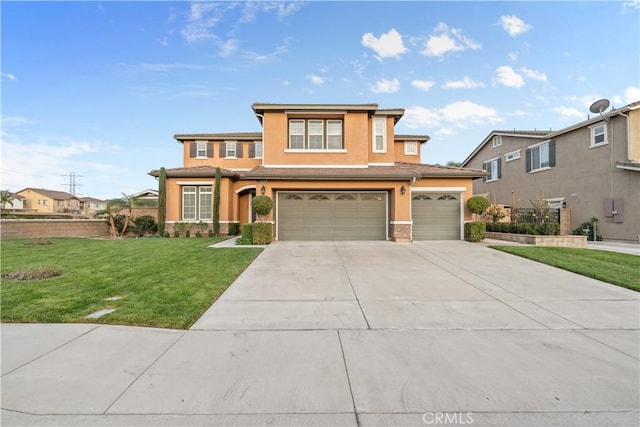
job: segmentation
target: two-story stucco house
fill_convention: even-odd
[[[280,240],[387,240],[400,241],[440,239],[461,239],[464,220],[472,218],[464,203],[472,194],[472,179],[486,175],[484,171],[433,166],[420,163],[421,146],[430,139],[425,135],[397,135],[393,129],[404,114],[404,109],[380,109],[377,104],[280,104],[256,103],[251,106],[263,132],[195,134],[179,134],[174,137],[183,147],[183,167],[167,169],[167,229],[177,222],[211,222],[215,167],[221,167],[220,221],[222,232],[227,232],[229,223],[249,223],[255,219],[250,207],[252,198],[261,194],[271,196],[275,207],[267,219],[274,224],[274,238]],[[154,170],[151,175],[158,176],[160,171]]]
[[[624,107],[607,112],[558,131],[545,132],[537,131],[492,131],[463,162],[462,167],[481,168],[488,172],[488,177],[474,180],[474,194],[488,194],[500,204],[511,206],[514,201],[517,207],[531,207],[530,200],[539,200],[540,194],[554,207],[563,207],[571,210],[571,230],[593,217],[598,218],[598,231],[605,239],[638,240],[640,233],[640,102],[635,102]]]
[[[80,208],[82,213],[86,216],[91,217],[95,216],[99,212],[105,210],[107,206],[107,202],[103,200],[98,199],[91,197],[83,197],[79,199],[80,201]]]
[[[41,213],[58,213],[81,214],[80,199],[67,192],[51,190],[32,188],[26,188],[16,193],[25,198],[25,209]]]

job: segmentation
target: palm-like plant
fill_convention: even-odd
[[[0,213],[4,215],[6,212],[6,204],[13,206],[12,196],[9,190],[2,190],[4,191],[0,191],[0,205],[1,209]]]

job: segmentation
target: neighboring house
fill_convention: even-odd
[[[18,212],[23,211],[25,207],[26,199],[18,194],[9,192],[10,199],[2,207],[3,211],[12,212]]]
[[[90,197],[83,197],[79,199],[80,201],[80,208],[83,215],[91,217],[95,216],[96,212],[103,211],[106,209],[107,203],[106,201]]]
[[[229,223],[249,223],[255,219],[251,207],[252,197],[263,194],[273,198],[275,208],[266,219],[274,224],[274,237],[279,240],[391,240],[398,241],[444,239],[462,239],[464,220],[472,218],[466,207],[466,201],[472,194],[472,179],[486,175],[484,171],[420,164],[421,145],[430,139],[425,135],[395,135],[394,126],[404,115],[404,109],[380,109],[377,104],[278,104],[257,103],[252,106],[263,132],[195,134],[179,134],[174,137],[183,147],[183,167],[166,170],[167,190],[166,215],[168,229],[176,222],[212,222],[212,205],[216,166],[221,168],[220,224],[222,232],[227,232]],[[157,177],[160,171],[154,170],[149,173]]]
[[[640,101],[594,117],[558,131],[493,131],[482,142],[462,163],[462,167],[483,168],[488,172],[488,177],[474,180],[474,194],[488,194],[491,200],[495,199],[499,204],[531,207],[530,200],[538,201],[541,195],[554,207],[565,207],[571,210],[571,230],[594,217],[598,218],[598,233],[607,239],[638,240],[640,233]]]
[[[133,201],[133,205],[136,206],[146,207],[151,206],[157,206],[158,196],[158,191],[151,189],[148,189],[132,194],[129,196]]]
[[[30,188],[26,188],[16,193],[25,198],[26,202],[23,208],[40,213],[60,213],[81,214],[80,204],[80,200],[76,197],[66,192],[42,189]]]

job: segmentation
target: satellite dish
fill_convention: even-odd
[[[602,99],[595,101],[590,107],[590,111],[595,114],[599,113],[604,120],[608,120],[608,119],[604,117],[603,112],[609,107],[610,103],[608,99]]]
[[[593,113],[601,113],[603,112],[608,108],[610,104],[609,100],[605,99],[601,99],[596,101],[590,106],[590,111]]]

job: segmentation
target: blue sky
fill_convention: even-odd
[[[77,173],[77,195],[109,198],[157,187],[155,180],[146,174],[152,169],[181,166],[181,147],[171,136],[178,133],[261,131],[250,105],[255,102],[292,103],[378,103],[381,108],[406,108],[405,116],[396,127],[396,133],[430,134],[431,139],[423,149],[423,163],[444,163],[450,160],[462,161],[493,129],[559,129],[586,119],[592,102],[607,97],[616,108],[640,100],[640,1],[619,2],[108,2],[1,2],[2,165],[1,188],[16,191],[28,186],[68,191],[66,174]]]

